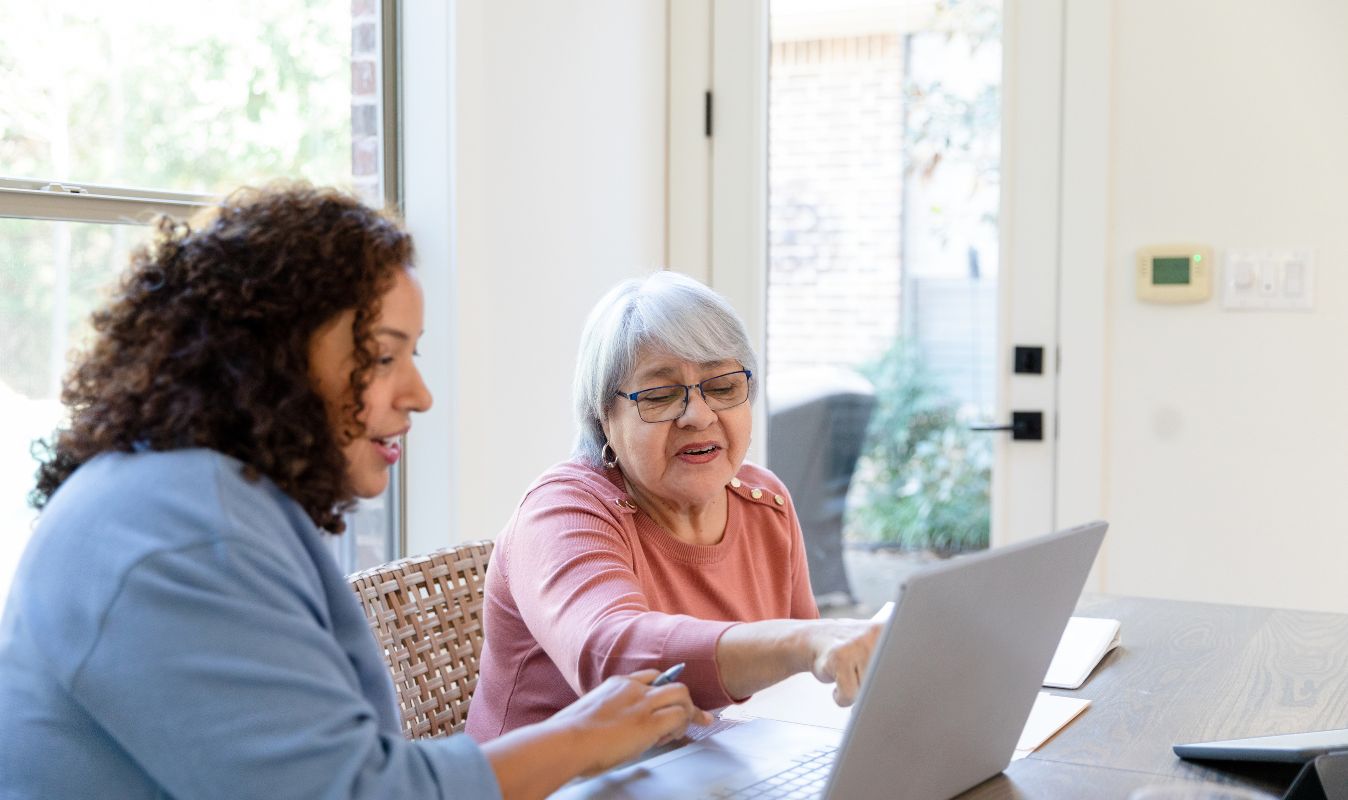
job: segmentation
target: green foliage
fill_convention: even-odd
[[[29,0],[0,0],[0,176],[221,194],[240,185],[300,176],[321,184],[351,185],[351,4],[349,0],[239,0],[225,3],[206,0],[139,0],[135,3],[76,0],[34,3]],[[54,398],[70,350],[86,335],[88,313],[102,301],[125,265],[129,248],[148,234],[144,227],[0,219],[0,383],[25,398]]]
[[[961,185],[967,193],[964,202],[934,204],[927,209],[926,235],[940,242],[943,249],[951,241],[958,243],[977,227],[979,236],[997,241],[1001,171],[1002,91],[1001,60],[1002,0],[935,0],[930,28],[908,36],[909,62],[903,85],[905,120],[903,147],[907,164],[907,177],[918,179],[917,187],[938,184],[948,187],[930,196],[938,197]]]
[[[139,0],[135,4],[80,0],[47,3],[0,0],[0,171],[0,175],[220,194],[241,185],[282,177],[304,177],[323,184],[349,185],[351,149],[351,3],[347,0],[296,1],[246,0],[224,3],[201,0]]]
[[[907,106],[905,142],[911,164],[928,178],[943,161],[965,161],[974,164],[980,179],[995,187],[1000,177],[1001,87],[1000,73],[981,76],[975,67],[981,59],[993,58],[1001,62],[1002,0],[938,0],[933,5],[933,18],[929,29],[914,34],[909,46],[925,51],[922,40],[942,41],[944,45],[936,50],[965,68],[958,73],[916,69],[904,79],[904,95]]]
[[[900,339],[883,357],[861,369],[875,386],[876,404],[854,482],[847,521],[850,538],[863,542],[912,549],[928,549],[948,553],[987,547],[990,527],[989,498],[992,456],[990,439],[971,433],[954,400],[948,397],[926,371],[914,347]]]

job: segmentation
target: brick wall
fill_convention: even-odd
[[[351,0],[351,143],[352,189],[365,202],[376,207],[384,206],[383,189],[380,178],[382,143],[380,91],[381,87],[381,61],[380,0]],[[346,573],[389,561],[399,556],[397,537],[392,529],[393,519],[388,507],[389,498],[396,496],[396,487],[390,483],[390,489],[378,498],[360,500],[346,516],[348,530],[343,536],[324,537],[331,553]]]
[[[824,40],[773,43],[770,78],[768,360],[771,369],[833,365],[854,365],[882,353],[900,332],[900,217],[902,192],[903,44],[896,34]]]
[[[380,70],[380,6],[378,0],[352,0],[351,106],[353,190],[366,202],[376,206],[383,205],[380,171],[381,145],[379,92],[381,79]]]

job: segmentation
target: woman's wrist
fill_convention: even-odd
[[[551,718],[539,724],[542,729],[540,742],[545,751],[551,753],[564,753],[562,767],[566,775],[565,780],[580,775],[592,774],[602,768],[608,748],[600,733],[588,720],[584,721]]]
[[[819,623],[811,620],[767,620],[737,625],[728,629],[718,642],[717,661],[723,684],[733,697],[745,697],[799,672],[812,671]]]
[[[794,628],[789,646],[789,651],[791,658],[791,674],[813,671],[818,647],[818,638],[823,632],[821,628],[822,623],[818,620],[799,620],[792,623]]]
[[[595,765],[593,737],[582,735],[582,729],[551,719],[523,727],[481,745],[482,749],[495,773],[505,800],[525,800],[545,797],[577,775],[593,770]]]

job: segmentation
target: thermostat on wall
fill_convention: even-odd
[[[1138,251],[1136,269],[1136,291],[1138,300],[1161,303],[1188,303],[1205,301],[1211,296],[1213,261],[1212,248],[1200,245],[1162,245],[1142,248]]]

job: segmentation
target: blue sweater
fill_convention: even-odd
[[[304,511],[269,480],[245,481],[239,462],[209,450],[100,455],[79,469],[51,499],[24,554],[0,626],[0,798],[440,798],[497,798],[500,790],[483,754],[467,736],[411,742],[403,737],[391,678],[357,601]]]

